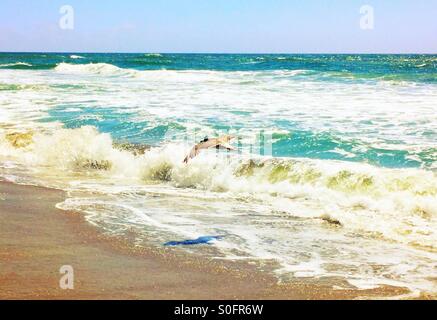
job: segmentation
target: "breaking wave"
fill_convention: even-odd
[[[85,59],[85,57],[77,55],[70,55],[70,58],[73,59]]]
[[[18,62],[14,63],[0,64],[0,68],[17,69],[26,69],[32,67],[33,65],[29,63],[21,62]]]
[[[167,184],[180,189],[204,190],[219,193],[232,198],[250,199],[267,203],[276,209],[297,217],[322,219],[352,230],[433,251],[437,250],[437,176],[435,172],[417,169],[387,169],[369,165],[336,161],[301,159],[258,157],[239,155],[228,157],[226,153],[205,152],[186,165],[181,162],[190,146],[183,144],[168,144],[158,148],[150,148],[138,145],[126,145],[114,143],[109,134],[100,133],[93,127],[86,126],[76,129],[58,129],[52,134],[35,133],[7,134],[0,137],[0,150],[2,154],[30,167],[57,172],[60,176],[66,172],[94,173],[112,179],[132,179],[143,185],[152,184]]]
[[[75,74],[94,74],[110,76],[128,76],[133,75],[138,71],[127,69],[123,69],[113,65],[105,63],[100,63],[78,64],[71,64],[62,62],[55,67],[55,71],[62,73]]]

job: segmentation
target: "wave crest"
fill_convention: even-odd
[[[91,74],[113,76],[131,76],[135,75],[138,71],[127,69],[123,69],[111,64],[103,63],[76,64],[64,63],[59,63],[55,68],[55,71],[62,73],[75,74]]]
[[[27,69],[33,67],[33,65],[29,63],[21,62],[16,62],[14,63],[0,64],[0,68],[20,69]]]

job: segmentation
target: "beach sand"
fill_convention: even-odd
[[[246,263],[225,262],[187,255],[174,248],[134,248],[122,240],[104,236],[82,218],[80,214],[55,209],[55,204],[61,202],[65,196],[63,191],[39,187],[19,185],[0,181],[0,299],[341,299],[366,298],[401,295],[407,292],[403,289],[386,287],[373,290],[333,290],[331,282],[318,279],[297,280],[284,284],[278,284],[276,279],[267,273],[259,271],[256,267]],[[71,265],[74,269],[74,290],[61,290],[58,283],[62,276],[58,270],[64,265]]]

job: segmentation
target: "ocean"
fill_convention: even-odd
[[[179,250],[206,258],[247,261],[285,281],[294,278],[340,279],[338,290],[352,288],[367,289],[385,285],[407,287],[413,295],[437,292],[437,55],[149,54],[23,53],[0,53],[0,177],[17,183],[34,184],[66,190],[68,198],[57,207],[82,213],[88,222],[107,235],[123,238],[137,246],[164,246],[167,242],[182,243],[200,238],[208,240],[208,244],[180,245]],[[182,161],[192,145],[205,137],[215,137],[224,134],[234,135],[235,152],[207,150],[185,165]]]

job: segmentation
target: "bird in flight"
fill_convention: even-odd
[[[229,135],[225,135],[220,137],[216,138],[209,139],[208,137],[205,138],[193,147],[190,152],[185,158],[183,162],[186,163],[191,159],[195,157],[199,154],[200,150],[205,149],[212,148],[214,147],[218,149],[225,149],[230,151],[232,150],[236,150],[236,149],[228,143],[233,139],[234,139],[234,136]]]

